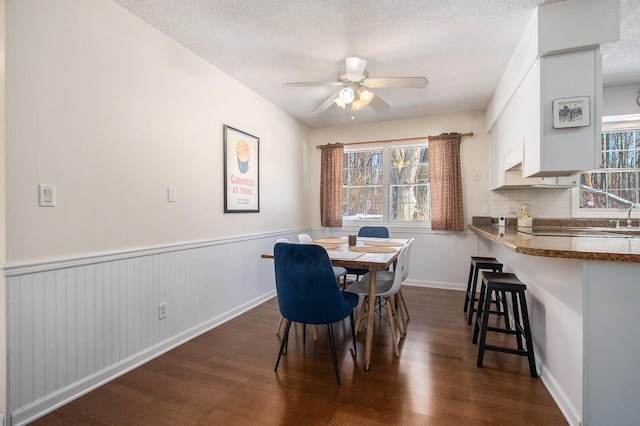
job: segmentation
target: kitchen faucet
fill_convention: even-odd
[[[638,204],[631,204],[628,210],[627,215],[628,213],[627,223],[627,227],[631,227],[631,222],[632,224],[631,217],[631,211],[634,207],[639,208],[640,208],[640,205]]]

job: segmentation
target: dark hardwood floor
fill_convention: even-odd
[[[526,358],[487,351],[483,368],[476,368],[477,345],[472,344],[472,327],[467,325],[462,311],[464,292],[404,286],[403,290],[411,316],[406,337],[400,342],[400,357],[394,356],[388,326],[376,318],[371,371],[363,371],[364,334],[358,334],[357,356],[353,357],[348,348],[350,335],[348,320],[334,325],[342,386],[336,386],[326,326],[319,326],[317,343],[308,329],[306,346],[302,346],[302,326],[292,327],[288,353],[283,357],[277,373],[273,372],[280,341],[275,329],[279,316],[276,298],[159,357],[36,421],[35,425],[311,425],[318,424],[351,425],[567,425],[566,421],[541,381],[530,377]]]

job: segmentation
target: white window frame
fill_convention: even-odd
[[[627,208],[588,209],[580,207],[580,176],[578,176],[576,186],[571,191],[572,217],[577,218],[622,218],[626,219],[627,215]],[[631,129],[640,129],[640,114],[626,115],[603,117],[602,132],[623,131]],[[638,209],[633,209],[632,216],[638,215]]]
[[[401,227],[409,225],[413,227],[431,229],[431,221],[418,221],[390,220],[390,181],[391,159],[390,150],[401,148],[412,148],[428,146],[428,139],[420,139],[415,141],[403,141],[374,144],[367,144],[366,146],[350,148],[346,145],[344,149],[344,153],[361,152],[365,152],[377,150],[382,150],[383,154],[383,180],[382,184],[383,202],[382,212],[383,216],[382,220],[372,220],[368,219],[362,220],[351,220],[343,218],[345,225],[383,225],[391,227]]]

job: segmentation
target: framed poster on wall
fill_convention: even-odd
[[[580,97],[566,98],[561,98],[553,100],[552,109],[553,107],[553,127],[557,129],[560,128],[585,127],[590,126],[590,112],[589,97],[585,96]]]
[[[223,146],[224,150],[224,213],[252,212],[259,212],[259,138],[224,124]]]

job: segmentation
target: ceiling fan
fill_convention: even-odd
[[[425,88],[429,81],[424,77],[384,77],[370,78],[366,66],[366,60],[356,57],[346,57],[344,64],[344,69],[339,70],[337,81],[331,82],[309,82],[287,83],[283,84],[284,87],[315,86],[343,87],[316,107],[313,112],[322,112],[335,105],[343,109],[349,104],[352,111],[359,110],[369,105],[377,112],[387,111],[391,106],[369,89],[380,88]]]

